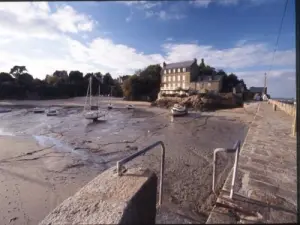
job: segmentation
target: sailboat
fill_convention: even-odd
[[[111,86],[110,98],[108,106],[109,111],[110,110],[114,107],[113,106],[111,102],[112,92],[112,88]]]
[[[84,115],[85,119],[96,121],[98,118],[103,117],[105,116],[105,112],[101,112],[100,109],[99,105],[100,91],[100,80],[99,82],[99,86],[98,88],[99,92],[97,101],[97,105],[96,110],[93,110],[92,99],[92,80],[93,76],[91,75],[89,79],[89,84],[88,86],[87,93],[84,110]]]

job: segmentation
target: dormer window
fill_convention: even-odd
[[[177,70],[173,69],[173,73],[177,72],[175,71]]]
[[[177,72],[180,73],[180,68],[179,69],[178,67]]]
[[[186,68],[182,68],[182,71],[185,72],[186,72]]]

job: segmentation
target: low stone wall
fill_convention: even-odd
[[[75,195],[70,197],[57,207],[42,221],[41,220],[40,225],[61,224],[155,224],[156,212],[157,177],[152,171],[135,168],[130,169],[122,176],[118,176],[112,167],[98,176],[76,193]]]
[[[275,105],[275,106],[289,115],[294,117],[296,114],[296,109],[295,105],[288,104],[284,103],[274,100],[270,100],[272,99],[268,100],[270,104]]]

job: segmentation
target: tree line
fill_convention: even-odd
[[[8,72],[0,72],[0,99],[46,99],[65,98],[81,96],[85,96],[86,94],[90,76],[93,75],[92,90],[94,95],[98,94],[98,88],[100,84],[100,95],[111,95],[118,97],[122,97],[122,90],[120,85],[109,73],[101,74],[100,72],[83,74],[82,72],[75,70],[68,73],[64,70],[61,71],[57,70],[51,75],[47,75],[43,80],[36,78],[29,74],[25,66],[15,66]],[[95,76],[101,78],[96,80]],[[98,81],[102,79],[102,83]]]
[[[100,72],[90,73],[84,74],[77,70],[71,71],[68,73],[64,70],[57,70],[51,75],[47,75],[43,80],[36,78],[29,74],[25,66],[15,66],[8,72],[0,72],[0,99],[46,99],[65,98],[81,96],[85,96],[86,94],[89,81],[89,77],[93,75],[92,90],[94,95],[98,95],[98,85],[100,85],[100,95],[110,95],[117,97],[124,97],[129,100],[138,100],[151,101],[156,100],[161,86],[161,76],[162,66],[158,65],[150,65],[143,69],[137,71],[132,75],[124,75],[114,80],[109,73],[103,74]],[[232,92],[233,88],[240,84],[246,90],[247,88],[243,80],[238,78],[234,73],[228,74],[222,70],[216,70],[215,68],[205,64],[203,58],[199,65],[199,76],[206,75],[219,75],[223,76],[222,88],[221,92]],[[100,79],[102,82],[98,83]]]

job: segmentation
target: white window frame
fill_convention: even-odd
[[[186,68],[182,68],[182,71],[185,72],[186,72]]]
[[[173,69],[173,73],[176,73],[176,69]]]
[[[171,77],[169,75],[168,77],[168,82],[172,81],[171,80]]]
[[[164,70],[164,74],[167,74],[167,70]]]
[[[182,78],[184,78],[181,80],[185,81],[185,75],[184,74]]]
[[[179,69],[178,67],[177,72],[180,73],[180,68]]]
[[[168,71],[169,75],[171,73],[171,69],[169,69]]]
[[[173,83],[175,80],[175,76],[172,76],[173,80],[172,78]]]
[[[180,79],[181,75],[178,75],[177,78],[178,81],[182,80]]]
[[[167,81],[167,77],[165,75],[163,81],[166,82]]]

